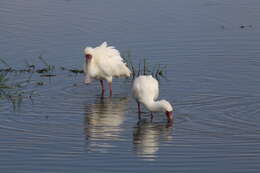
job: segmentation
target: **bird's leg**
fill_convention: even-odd
[[[169,128],[173,126],[173,121],[167,121],[166,128]]]
[[[141,111],[140,102],[137,101],[138,109],[138,114],[141,114]]]
[[[138,118],[140,122],[141,119],[141,113],[140,102],[137,101],[138,109]]]
[[[109,83],[110,94],[110,98],[112,95],[112,83]]]
[[[102,93],[102,98],[104,96],[105,88],[104,87],[103,80],[100,80],[100,82],[102,91],[101,95]]]
[[[153,115],[152,111],[150,115],[151,117],[151,123],[153,120]]]

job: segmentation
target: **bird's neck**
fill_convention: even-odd
[[[86,63],[86,69],[88,70],[88,74],[89,73],[93,72],[96,68],[96,64],[94,58],[93,58],[87,62]]]
[[[144,103],[144,104],[148,110],[152,111],[153,112],[163,111],[163,109],[164,111],[163,106],[160,101],[156,101],[152,100],[150,101],[148,101]]]
[[[95,64],[95,62],[94,58],[91,58],[91,59],[86,62],[86,64],[89,66],[93,66],[91,65]]]

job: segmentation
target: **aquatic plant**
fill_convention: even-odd
[[[8,80],[8,78],[6,77],[7,76],[1,73],[0,74],[0,93],[2,89],[10,88],[11,87],[6,84],[6,83]]]
[[[122,54],[122,56],[124,59],[129,69],[131,70],[132,74],[132,80],[137,77],[141,75],[151,75],[157,79],[158,81],[161,78],[167,79],[166,77],[166,73],[167,65],[163,65],[159,64],[151,65],[149,64],[146,58],[143,58],[136,66],[133,62],[131,56],[131,54],[128,50],[127,52]]]
[[[7,78],[7,74],[0,73],[0,99],[5,99],[9,101],[13,106],[14,111],[22,102],[22,100],[25,96],[26,95],[29,97],[31,97],[31,94],[28,95],[28,93],[27,93],[21,89],[20,89],[22,85],[20,81],[20,83],[13,83],[15,84],[9,83],[9,79]]]
[[[69,72],[77,74],[81,74],[84,73],[84,70],[82,69],[71,68],[69,69],[64,67],[60,67],[61,70],[65,71],[65,70]]]
[[[39,76],[44,77],[49,77],[56,76],[56,74],[54,74],[55,66],[50,64],[40,55],[38,58],[44,65],[46,67],[39,69],[37,69],[36,72],[42,74]]]
[[[31,80],[33,74],[37,74],[41,77],[52,77],[57,76],[55,72],[57,68],[49,63],[44,59],[41,54],[38,58],[42,64],[33,64],[26,60],[25,61],[25,66],[18,69],[14,68],[3,59],[0,59],[0,64],[4,65],[0,70],[0,99],[7,99],[12,105],[15,110],[22,102],[23,98],[29,98],[31,99],[33,95],[35,95],[34,91],[28,92],[26,89],[27,86],[34,85],[39,86],[43,86],[46,84],[42,81]],[[151,66],[145,57],[136,64],[132,62],[131,53],[132,52],[128,51],[122,55],[129,69],[131,70],[132,74],[131,80],[132,80],[141,75],[151,75],[160,81],[160,78],[166,78],[166,65],[156,64]],[[18,82],[10,81],[9,73],[19,74],[24,73],[28,74],[27,79]],[[60,70],[75,74],[82,74],[84,73],[83,69],[60,67]]]
[[[33,94],[33,91],[26,91],[25,89],[31,82],[31,74],[33,73],[35,66],[31,65],[26,66],[24,69],[15,69],[8,64],[7,62],[2,59],[0,59],[0,61],[4,66],[4,68],[0,69],[0,100],[2,100],[4,99],[10,102],[13,106],[13,108],[14,110],[21,105],[23,99],[26,98],[31,98]],[[11,73],[15,73],[15,74],[19,73],[23,73],[24,72],[30,72],[28,78],[28,79],[17,81],[16,82],[11,80],[8,74]]]

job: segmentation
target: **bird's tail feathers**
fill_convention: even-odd
[[[99,46],[102,47],[107,47],[107,42],[106,41],[104,42]]]

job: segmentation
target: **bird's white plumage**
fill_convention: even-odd
[[[84,51],[86,55],[89,54],[92,56],[91,60],[87,62],[85,62],[84,66],[84,70],[86,74],[86,82],[90,82],[92,80],[90,79],[107,80],[110,84],[112,81],[113,77],[122,77],[120,76],[126,77],[130,77],[131,73],[131,72],[127,67],[120,55],[119,51],[112,46],[108,46],[106,42],[104,42],[99,46],[94,48],[90,47],[86,47]]]
[[[151,76],[140,76],[134,80],[133,86],[132,90],[134,98],[139,102],[145,105],[145,107],[149,110],[153,112],[164,111],[172,111],[173,109],[171,105],[168,101],[164,100],[162,100],[156,101],[159,95],[159,86],[158,81]]]
[[[158,98],[159,94],[159,86],[158,81],[151,76],[140,76],[134,80],[133,87],[133,94],[136,99],[143,104],[149,100],[155,100]]]

